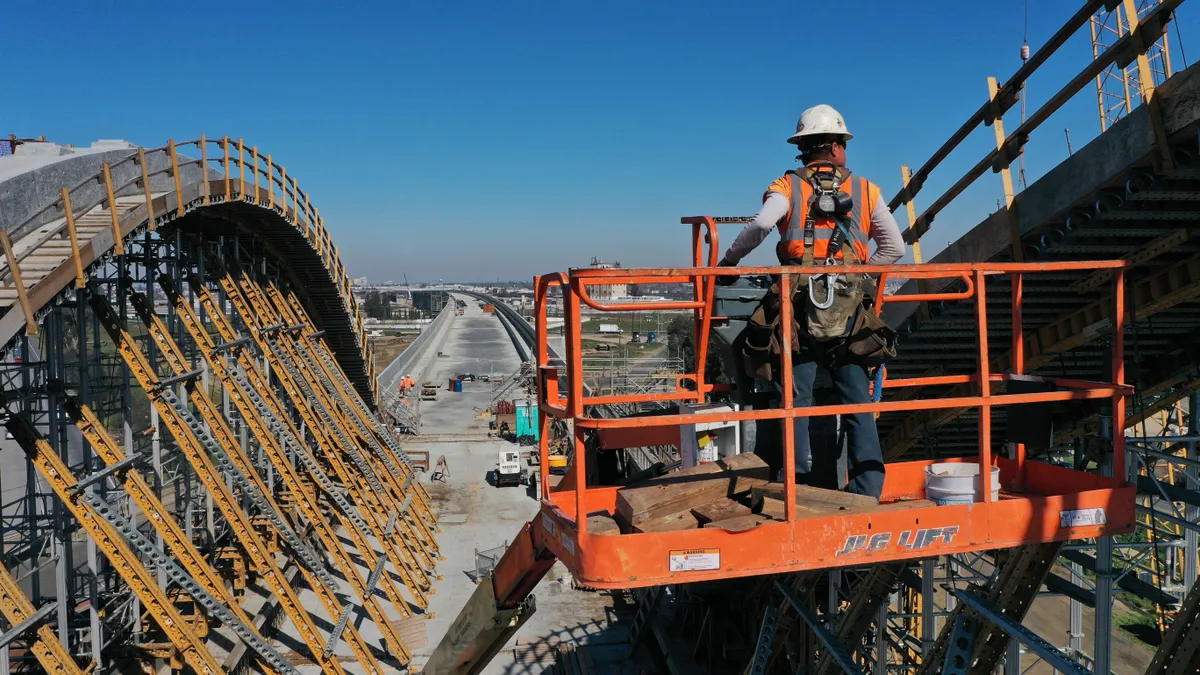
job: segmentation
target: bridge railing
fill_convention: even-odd
[[[1002,174],[1007,205],[1011,206],[1014,193],[1009,167],[1020,155],[1031,133],[1075,95],[1113,65],[1123,68],[1137,60],[1142,102],[1151,106],[1151,117],[1165,169],[1170,168],[1172,160],[1154,97],[1154,87],[1146,53],[1165,32],[1174,11],[1184,0],[1162,0],[1140,19],[1133,0],[1089,0],[1003,84],[989,77],[989,97],[915,173],[909,174],[908,167],[901,167],[904,186],[887,204],[893,212],[904,204],[911,224],[904,234],[905,241],[913,246],[917,262],[921,262],[919,240],[929,229],[935,217],[989,169]],[[1110,45],[1009,134],[1004,133],[1003,115],[1019,101],[1022,88],[1030,77],[1101,9],[1113,9],[1119,4],[1128,16],[1129,31]],[[998,146],[986,155],[917,216],[913,205],[914,197],[921,191],[928,177],[971,133],[984,126],[994,126]],[[1014,260],[1022,260],[1020,246],[1015,246]]]
[[[29,304],[24,283],[18,283],[21,263],[48,241],[69,237],[77,287],[86,285],[85,267],[76,230],[76,220],[104,204],[108,207],[115,253],[124,254],[123,233],[118,199],[141,195],[150,229],[185,214],[188,207],[198,202],[201,207],[240,199],[271,209],[297,228],[321,258],[339,290],[348,312],[352,315],[355,333],[367,361],[371,359],[364,321],[352,291],[350,279],[320,213],[284,166],[275,162],[271,154],[262,155],[255,144],[248,147],[240,137],[236,141],[227,136],[212,140],[203,135],[198,139],[178,143],[171,139],[166,146],[150,149],[140,148],[113,164],[103,164],[99,172],[71,187],[63,187],[59,196],[7,232],[0,231],[4,259],[0,264],[0,283],[15,285],[26,320],[28,333],[37,334],[33,308]],[[171,192],[177,195],[174,208],[156,214],[152,180],[164,176],[173,183]],[[194,166],[201,170],[200,194],[196,200],[184,202],[181,171]],[[20,250],[14,250],[8,232],[23,236],[46,219],[64,219],[36,230],[34,241],[23,241]],[[98,182],[105,187],[101,197],[84,198],[85,189]],[[130,175],[125,180],[114,180],[114,175]]]

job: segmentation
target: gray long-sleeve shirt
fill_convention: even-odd
[[[781,193],[772,191],[767,194],[761,209],[739,234],[725,254],[725,259],[730,263],[736,264],[757,247],[788,214],[790,207],[790,200]],[[872,265],[887,265],[895,263],[904,255],[905,245],[899,228],[892,214],[883,201],[879,199],[872,210],[869,237],[878,246],[867,262]]]

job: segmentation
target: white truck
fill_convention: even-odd
[[[599,323],[598,333],[606,335],[618,335],[623,332],[619,325],[614,323]]]
[[[520,452],[517,450],[502,450],[498,452],[498,458],[496,466],[495,477],[496,486],[501,487],[508,485],[520,485],[522,478],[522,472],[520,458]]]

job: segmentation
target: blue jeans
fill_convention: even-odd
[[[841,416],[848,439],[848,492],[879,498],[883,489],[885,469],[873,412]],[[867,403],[870,399],[870,379],[865,368],[859,365],[845,364],[828,369],[832,377],[837,404]],[[813,402],[813,388],[818,366],[815,360],[804,360],[793,367],[794,407],[810,407]],[[795,418],[796,438],[796,456],[804,457],[810,452],[809,418]],[[823,448],[813,455],[814,466],[823,462],[835,463],[841,452],[839,445],[831,448]]]

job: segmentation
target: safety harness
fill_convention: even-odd
[[[876,290],[874,280],[867,275],[837,271],[837,267],[863,263],[855,246],[846,244],[854,240],[855,225],[850,217],[854,209],[853,182],[847,169],[820,161],[794,173],[813,187],[803,225],[804,250],[799,262],[787,254],[786,241],[781,241],[777,251],[781,264],[812,266],[816,263],[815,250],[817,218],[829,218],[835,223],[822,263],[829,271],[811,275],[801,274],[792,275],[793,331],[793,352],[805,347],[814,352],[828,365],[838,362],[853,361],[869,367],[879,365],[895,354],[895,334],[870,309]],[[747,374],[756,379],[773,381],[782,346],[779,327],[779,285],[776,281],[751,317],[745,332],[744,362]],[[846,250],[839,261],[837,256],[845,245]],[[845,183],[849,191],[840,189]]]

